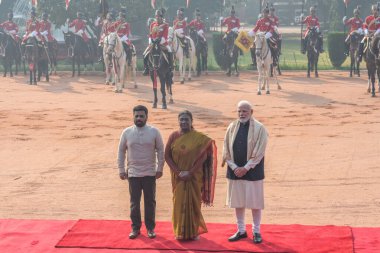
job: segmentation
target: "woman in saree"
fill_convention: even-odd
[[[195,130],[192,125],[193,120],[191,112],[187,111],[182,111],[178,116],[180,130],[172,133],[169,138],[165,150],[165,159],[171,170],[171,175],[173,198],[173,208],[172,221],[175,236],[177,240],[197,240],[200,234],[207,232],[207,228],[201,212],[201,207],[202,203],[206,206],[211,206],[213,202],[216,175],[217,161],[215,141],[202,133]]]

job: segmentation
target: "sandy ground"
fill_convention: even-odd
[[[367,94],[365,77],[349,79],[346,72],[321,72],[319,79],[305,79],[305,72],[286,72],[280,79],[283,88],[280,92],[273,87],[271,95],[256,96],[257,73],[247,72],[238,77],[227,78],[221,72],[198,78],[183,85],[176,83],[174,89],[175,104],[169,106],[168,110],[150,109],[149,122],[160,129],[165,142],[171,132],[178,128],[177,113],[185,108],[193,112],[195,128],[216,139],[220,161],[224,134],[227,126],[236,117],[235,106],[239,100],[245,99],[254,103],[254,116],[266,125],[270,134],[269,145],[267,149],[265,189],[266,208],[263,214],[263,223],[280,224],[326,224],[360,226],[380,226],[380,96],[372,98]],[[116,164],[117,145],[122,129],[132,124],[132,107],[139,103],[151,107],[152,95],[151,84],[147,78],[139,77],[137,90],[130,86],[121,94],[114,94],[112,87],[103,85],[103,76],[88,74],[80,78],[73,78],[66,72],[53,77],[50,83],[42,82],[37,86],[28,86],[24,77],[0,78],[0,184],[0,218],[77,219],[81,218],[110,219],[129,219],[129,204],[128,183],[119,179]],[[207,222],[235,223],[234,211],[225,206],[226,185],[225,168],[219,167],[214,207],[202,209]],[[163,177],[157,182],[157,220],[171,220],[171,186],[168,168],[165,164]],[[251,221],[247,211],[247,223]]]

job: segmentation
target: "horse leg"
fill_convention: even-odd
[[[262,70],[260,66],[258,64],[257,66],[259,75],[258,78],[258,84],[257,95],[261,95],[261,90],[262,74]]]
[[[75,75],[75,64],[76,58],[74,55],[72,58],[72,77],[76,76]]]
[[[37,66],[34,66],[33,74],[33,78],[34,80],[33,81],[34,85],[37,85],[37,77],[36,79],[37,75],[37,68],[36,70]]]
[[[34,70],[29,70],[29,75],[30,73],[29,78],[30,76],[29,81],[29,85],[32,85],[33,84],[33,80],[32,71]]]
[[[371,71],[373,72],[371,76],[372,90],[372,97],[373,97],[377,96],[375,94],[375,83],[376,79],[375,81],[376,77],[375,79],[376,71],[376,66],[374,70],[375,71]]]
[[[274,69],[273,68],[273,64],[270,64],[270,77],[273,77],[273,73]]]
[[[46,77],[46,82],[49,82],[49,65],[47,61],[46,65],[45,69],[46,67],[46,74],[45,79]]]
[[[317,55],[315,61],[314,65],[316,66],[314,66],[315,70],[315,77],[318,78],[319,77],[318,70],[318,63],[319,55]]]
[[[132,63],[132,72],[133,76],[134,88],[137,88],[136,75],[136,70],[137,68],[136,66],[137,62],[136,64],[137,59],[136,61],[136,56],[133,56]]]
[[[183,84],[184,84],[184,68],[183,63],[184,65],[183,61],[183,57],[181,60],[181,57],[178,61],[179,63],[179,67],[180,79],[180,83]]]
[[[173,104],[174,103],[172,91],[172,85],[171,74],[169,71],[166,75],[165,80],[166,78],[166,88],[168,93],[170,97],[169,100],[169,104]]]
[[[81,65],[80,67],[81,60],[79,55],[77,58],[77,68],[78,78],[81,74],[81,67],[80,69]]]
[[[371,78],[370,67],[368,63],[367,62],[367,67],[368,81],[368,85],[367,92],[370,93],[371,91],[370,87],[371,85]]]
[[[166,88],[165,84],[166,82],[166,78],[164,77],[160,77],[161,90],[162,98],[162,109],[167,109],[166,98]]]
[[[309,56],[308,57],[308,64],[307,69],[308,67],[307,72],[307,77],[310,78],[311,63],[311,60]]]
[[[234,62],[235,70],[235,76],[239,76],[238,65],[238,57],[237,55]]]

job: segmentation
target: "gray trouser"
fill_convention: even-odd
[[[140,203],[142,191],[144,194],[144,220],[147,230],[153,230],[155,227],[155,213],[156,203],[155,199],[156,187],[156,180],[155,176],[148,176],[144,177],[131,177],[128,179],[129,183],[130,201],[130,216],[132,223],[131,225],[133,230],[140,230],[141,226],[141,218]]]

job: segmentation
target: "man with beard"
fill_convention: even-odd
[[[222,166],[227,163],[227,170],[228,188],[226,204],[230,207],[235,209],[238,231],[228,239],[231,243],[247,237],[246,227],[244,219],[246,208],[251,209],[253,221],[252,230],[254,243],[261,243],[262,239],[260,231],[261,215],[261,211],[264,207],[263,183],[264,175],[264,159],[268,136],[267,132],[263,124],[252,117],[252,105],[247,101],[240,101],[238,104],[238,120],[233,121],[228,127],[225,137],[223,152],[223,161]]]
[[[130,214],[132,230],[128,237],[133,240],[140,234],[141,222],[140,202],[142,191],[144,194],[144,221],[147,231],[148,237],[152,239],[156,237],[155,230],[155,214],[156,202],[155,198],[156,186],[156,179],[162,178],[164,162],[164,144],[160,133],[158,129],[152,126],[146,124],[148,117],[148,111],[145,106],[139,105],[133,108],[134,125],[127,128],[123,131],[120,139],[118,153],[118,161],[119,175],[121,180],[128,179],[129,183],[130,203]],[[127,153],[127,168],[125,171],[125,165],[126,151]]]

